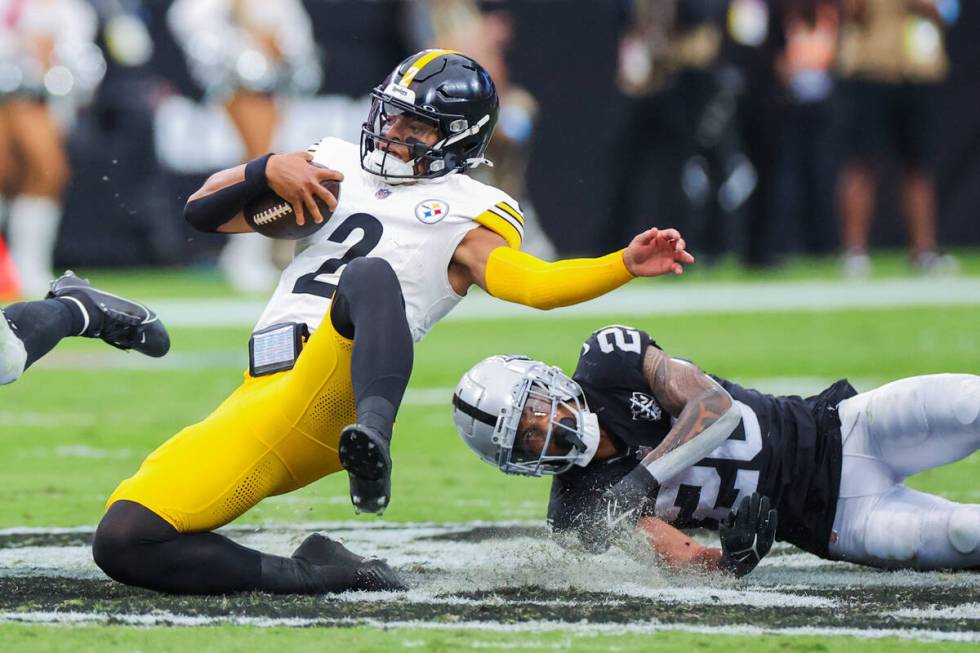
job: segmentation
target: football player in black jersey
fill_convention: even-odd
[[[91,286],[88,280],[79,278],[70,270],[51,283],[49,293],[41,300],[15,303],[0,310],[0,386],[14,382],[32,365],[51,350],[65,337],[74,336],[98,338],[120,349],[127,350],[131,349],[152,357],[161,357],[168,352],[170,344],[168,333],[156,314],[143,305]]]
[[[821,557],[889,568],[980,568],[980,505],[959,504],[904,487],[904,478],[920,471],[959,460],[980,449],[980,376],[948,374],[907,378],[860,395],[843,379],[814,397],[771,396],[704,373],[690,362],[668,356],[643,330],[615,325],[597,330],[585,343],[572,379],[559,369],[521,356],[493,356],[480,362],[464,375],[453,396],[454,418],[463,440],[483,459],[510,474],[554,475],[548,517],[553,530],[575,532],[586,548],[601,553],[612,538],[637,529],[666,563],[675,568],[694,566],[744,575],[754,568],[777,538]],[[677,529],[701,527],[720,530],[721,548],[703,547]]]

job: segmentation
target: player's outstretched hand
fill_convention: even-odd
[[[683,265],[694,263],[694,257],[686,251],[686,244],[680,233],[675,229],[664,229],[652,228],[635,236],[624,252],[624,262],[629,272],[635,276],[651,277],[671,273],[679,275],[683,273]]]
[[[606,490],[595,504],[591,513],[586,518],[579,531],[579,537],[584,547],[592,553],[602,553],[608,549],[612,541],[622,537],[634,529],[650,498],[656,492],[658,484],[643,466],[639,466],[614,485]]]
[[[321,223],[325,220],[316,203],[315,198],[322,200],[332,213],[336,208],[337,200],[331,192],[321,185],[322,181],[333,180],[338,182],[343,180],[343,174],[339,171],[311,164],[312,156],[306,152],[294,152],[270,157],[266,166],[266,177],[269,187],[292,206],[298,225],[304,225],[307,212],[317,224]]]
[[[742,500],[736,512],[730,513],[729,517],[720,526],[719,531],[722,549],[721,566],[737,576],[743,576],[751,572],[770,550],[775,537],[777,525],[777,511],[770,508],[769,497],[754,493]]]

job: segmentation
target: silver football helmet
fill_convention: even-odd
[[[480,458],[507,473],[534,476],[563,473],[574,465],[585,466],[592,460],[599,443],[599,427],[596,415],[589,411],[581,387],[560,369],[523,356],[497,355],[484,359],[464,374],[453,395],[453,416],[461,438]],[[523,412],[532,409],[536,412],[550,412],[548,422],[549,426],[541,452],[523,451],[520,446],[519,429]],[[568,450],[563,455],[547,455],[552,440]],[[565,408],[573,417],[559,418],[559,407]]]

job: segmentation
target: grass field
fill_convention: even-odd
[[[657,315],[657,286],[649,283],[649,306],[607,316],[446,320],[417,349],[415,370],[396,430],[393,504],[383,519],[353,516],[344,475],[335,475],[295,493],[265,501],[235,523],[238,534],[284,554],[308,531],[325,523],[368,550],[383,553],[414,582],[412,598],[372,596],[286,600],[255,596],[185,602],[120,587],[101,577],[86,551],[105,499],[120,480],[133,473],[145,455],[181,427],[203,417],[240,382],[250,324],[214,328],[172,327],[173,353],[159,362],[121,353],[96,342],[69,339],[15,385],[0,389],[0,621],[3,650],[222,650],[283,647],[295,652],[326,644],[349,650],[719,650],[838,651],[854,645],[849,635],[860,635],[862,650],[919,650],[928,639],[932,650],[975,646],[980,639],[980,581],[977,574],[885,574],[829,563],[783,548],[743,582],[665,576],[616,554],[563,567],[562,555],[540,532],[548,488],[545,480],[508,478],[472,457],[454,433],[447,399],[460,374],[481,357],[502,352],[526,353],[572,369],[582,340],[603,323],[626,323],[647,329],[667,351],[695,360],[708,371],[774,392],[809,393],[845,375],[861,390],[911,374],[980,371],[980,299],[956,306],[860,306],[818,311],[713,313]],[[92,273],[92,278],[111,288],[147,299],[191,298],[202,312],[225,290],[211,273]],[[910,479],[909,485],[960,501],[980,502],[980,455]],[[756,280],[762,293],[769,283],[793,284],[804,276],[795,268]],[[744,277],[721,269],[687,283],[692,288]],[[887,257],[880,266],[883,278],[901,277],[901,264]],[[651,576],[632,589],[617,587],[626,574]],[[963,270],[974,274],[980,257],[965,257]],[[471,560],[471,573],[445,560]],[[765,594],[776,595],[782,606],[763,602]],[[161,628],[165,624],[199,625],[195,628]],[[807,596],[801,604],[784,597]]]

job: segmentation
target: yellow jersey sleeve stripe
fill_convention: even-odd
[[[456,51],[443,49],[428,50],[418,58],[405,73],[398,84],[403,87],[408,87],[418,73],[433,60],[445,54],[458,54]]]
[[[511,214],[495,206],[487,210],[491,212],[510,223],[523,234],[523,229],[524,225],[523,221],[516,220]]]
[[[496,207],[492,207],[487,211],[489,211],[502,218],[512,225],[520,233],[523,239],[524,231],[524,225],[523,221],[516,220],[508,213]]]
[[[475,218],[476,222],[503,237],[511,248],[519,249],[524,236],[523,227],[521,226],[512,219],[506,219],[494,212],[488,210],[481,214]]]
[[[500,202],[495,206],[505,211],[515,218],[523,225],[525,222],[523,215],[515,208],[510,205],[506,202]]]

